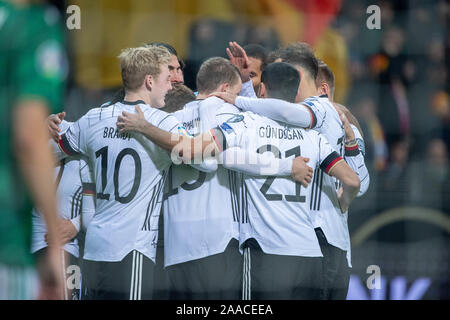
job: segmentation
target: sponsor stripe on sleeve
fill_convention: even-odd
[[[73,156],[78,154],[70,145],[70,144],[65,134],[64,134],[59,137],[59,142],[58,144],[62,151],[66,154],[70,156]]]
[[[320,167],[327,175],[333,168],[333,167],[341,161],[343,161],[343,158],[335,151],[328,155],[325,160],[324,159],[320,165]]]

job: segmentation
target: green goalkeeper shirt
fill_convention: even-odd
[[[16,6],[11,3],[0,0],[0,176],[0,264],[15,266],[31,264],[32,260],[29,253],[31,224],[31,212],[32,204],[24,183],[19,171],[15,157],[12,139],[13,110],[18,101],[31,98],[44,101],[51,112],[57,112],[61,106],[67,70],[67,64],[63,41],[63,30],[61,24],[61,18],[57,10],[52,7],[40,5]]]

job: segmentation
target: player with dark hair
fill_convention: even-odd
[[[258,93],[259,89],[259,86],[261,82],[261,76],[262,72],[267,65],[266,59],[267,61],[268,50],[262,46],[258,44],[250,44],[243,47],[247,55],[250,62],[250,78],[252,81],[255,92]]]
[[[219,166],[215,172],[207,173],[199,172],[185,166],[173,166],[168,178],[169,190],[164,206],[165,236],[165,263],[174,287],[173,298],[182,299],[241,299],[242,259],[238,252],[239,222],[245,218],[245,200],[239,195],[241,186],[237,174]],[[236,94],[240,92],[241,83],[239,71],[233,64],[222,58],[210,58],[202,64],[197,76],[199,92],[197,100],[186,105],[184,109],[174,114],[184,125],[191,135],[195,136],[208,129],[214,128],[222,122],[239,113],[236,108],[215,97],[207,97],[215,91],[230,92]],[[145,133],[150,125],[142,117],[138,119],[135,115],[125,113],[118,121],[118,127]],[[273,162],[276,172],[283,172],[287,177],[294,171],[292,159],[270,159],[251,150],[254,155],[265,160],[259,163]],[[253,164],[230,162],[226,168],[260,174],[257,160]],[[240,148],[230,148],[226,153],[232,160],[239,152]],[[245,161],[248,154],[245,150],[240,152]],[[209,195],[211,201],[203,201],[205,193]],[[303,162],[298,164],[302,169],[306,166]],[[190,234],[193,236],[185,239],[185,234]]]
[[[174,84],[172,89],[168,91],[168,92],[165,98],[165,106],[159,110],[161,110],[169,113],[173,113],[182,109],[187,104],[192,101],[196,100],[196,97],[192,90],[182,84]]]
[[[275,183],[276,177],[258,177],[253,174],[245,177],[241,192],[242,205],[245,209],[239,221],[239,241],[242,246],[250,248],[244,257],[244,298],[267,299],[320,299],[322,292],[322,256],[310,214],[310,188],[302,195],[300,185],[288,179],[280,179]],[[169,134],[143,121],[145,135],[163,148],[182,155],[187,160],[194,158],[214,144],[217,152],[237,147],[264,153],[268,151],[278,158],[303,155],[310,159],[314,166],[318,164],[326,173],[335,175],[343,184],[342,190],[337,197],[341,210],[345,211],[359,189],[359,181],[356,175],[326,141],[324,137],[317,133],[279,124],[272,120],[250,113],[230,114],[230,118],[218,128],[205,133],[194,139],[180,137],[180,143]],[[266,68],[263,77],[267,81],[262,88],[263,97],[271,98],[270,88],[276,88],[281,74],[292,74],[292,79],[281,77],[284,87],[288,88],[283,98],[292,101],[296,95],[299,81],[298,72],[289,65],[282,63],[272,65]],[[127,131],[129,115],[125,113],[117,125]],[[258,260],[257,264],[250,264],[252,259]],[[250,291],[249,276],[253,285]],[[280,91],[275,90],[274,94],[280,95]],[[202,148],[191,148],[199,144]],[[289,194],[293,188],[295,195]],[[229,164],[224,160],[224,167]],[[293,161],[304,161],[298,158]]]
[[[183,70],[185,66],[183,60],[179,57],[177,52],[175,48],[169,44],[162,42],[151,42],[146,45],[148,45],[157,46],[166,48],[169,52],[171,55],[171,59],[169,63],[169,69],[171,76],[171,80],[172,84],[177,83],[184,83],[184,79]]]
[[[318,89],[316,83],[316,79],[319,72],[319,64],[311,47],[305,43],[296,43],[279,50],[279,58],[295,67],[298,71],[301,77],[296,103],[290,103],[273,99],[254,99],[242,97],[234,97],[223,94],[218,95],[243,110],[248,110],[282,122],[307,128],[311,128],[323,134],[338,153],[346,158],[352,168],[360,177],[362,186],[361,194],[367,190],[367,169],[364,163],[364,158],[359,149],[352,130],[347,130],[341,119],[340,110],[335,107],[326,94],[318,96]],[[344,263],[351,267],[350,256],[350,239],[347,220],[348,216],[346,210],[335,210],[339,207],[336,200],[340,190],[340,182],[327,177],[320,168],[316,168],[313,181],[313,196],[309,208],[314,212],[313,219],[317,235],[321,239],[325,239],[326,248],[336,248],[338,255],[330,255],[331,259],[327,259],[325,275],[337,264],[341,271],[333,274],[332,279],[337,282],[324,286],[324,298],[330,298],[329,290],[332,286],[337,294],[333,298],[340,299],[345,299],[349,281],[349,273]]]
[[[293,67],[287,68],[286,63],[274,63],[269,66],[266,73],[263,71],[261,78],[261,97],[265,98],[266,97],[268,98],[267,94],[270,92],[270,98],[281,99],[290,102],[295,102],[296,96],[293,92],[292,88],[298,88],[300,80],[298,72]]]

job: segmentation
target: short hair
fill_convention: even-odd
[[[261,70],[262,72],[267,65],[267,62],[268,50],[264,47],[258,44],[249,44],[243,47],[248,57],[250,57],[261,60]]]
[[[169,52],[166,48],[155,46],[131,48],[123,50],[119,56],[123,85],[126,90],[136,90],[142,85],[146,75],[151,75],[155,77],[158,77],[161,71],[161,65],[169,63],[171,56]]]
[[[199,70],[197,76],[196,82],[198,91],[201,93],[210,93],[217,89],[221,84],[228,83],[232,86],[238,83],[240,79],[240,74],[238,69],[230,61],[220,57],[215,57],[207,59],[201,66]]]
[[[164,108],[160,109],[166,112],[171,113],[175,112],[182,109],[186,104],[196,99],[196,97],[192,90],[191,90],[186,86],[180,83],[172,84],[173,89],[169,90],[165,97],[165,104]]]
[[[319,59],[318,60],[318,72],[316,80],[316,86],[319,87],[323,82],[327,83],[330,89],[330,92],[333,97],[335,86],[335,79],[334,75],[332,71],[326,63]]]
[[[300,75],[298,71],[291,65],[287,63],[281,62],[277,62],[268,65],[264,71],[262,72],[261,81],[265,86],[269,97],[281,99],[290,102],[295,102],[295,100],[300,82]]]
[[[300,42],[291,44],[284,48],[280,50],[279,55],[282,61],[299,67],[305,70],[309,73],[313,80],[316,80],[318,71],[318,62],[313,50],[310,45],[304,42]]]
[[[169,52],[169,53],[173,55],[178,56],[177,52],[175,48],[169,44],[162,42],[150,42],[146,44],[146,47],[153,46],[162,47],[166,48]]]
[[[157,46],[166,48],[170,53],[171,54],[176,56],[180,65],[181,69],[184,69],[185,65],[184,61],[179,57],[177,52],[175,48],[169,44],[164,42],[150,42],[145,45],[147,46]]]
[[[277,49],[268,53],[266,60],[267,64],[269,64],[274,63],[278,58],[279,60],[280,56],[281,48]]]

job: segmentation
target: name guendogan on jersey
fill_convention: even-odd
[[[131,138],[131,134],[129,133],[124,133],[122,134],[120,133],[118,128],[110,127],[105,127],[103,133],[103,138],[120,139],[124,140],[128,139],[128,142]]]
[[[285,128],[286,129],[275,128],[268,125],[268,126],[259,128],[259,136],[262,138],[286,139],[289,140],[302,140],[304,139],[301,130],[297,129]]]

